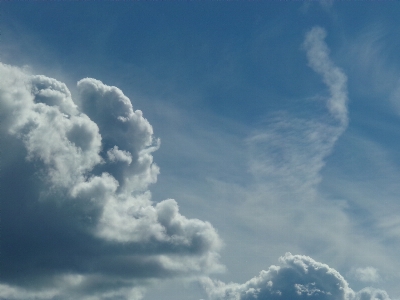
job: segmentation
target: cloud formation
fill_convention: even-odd
[[[306,35],[303,47],[307,55],[309,65],[316,73],[320,74],[329,91],[329,95],[324,101],[328,110],[315,118],[300,118],[287,112],[281,112],[271,116],[267,122],[267,127],[251,136],[247,141],[251,152],[250,169],[253,174],[270,182],[274,182],[274,189],[291,191],[299,197],[314,198],[313,192],[315,187],[321,180],[319,173],[325,163],[324,159],[330,154],[336,141],[348,126],[347,92],[347,77],[340,68],[336,67],[329,57],[329,50],[324,40],[326,36],[325,30],[319,27],[314,27]]]
[[[153,137],[153,129],[140,110],[134,110],[130,101],[118,88],[108,86],[97,80],[89,78],[78,81],[79,98],[74,101],[65,83],[40,75],[31,75],[17,67],[0,64],[0,79],[1,158],[2,226],[0,299],[65,299],[73,296],[80,299],[140,299],[143,292],[136,283],[144,279],[219,271],[224,268],[218,262],[218,253],[222,243],[216,231],[210,223],[195,219],[189,219],[180,214],[177,201],[169,199],[156,204],[152,202],[148,186],[156,182],[159,169],[153,162],[152,152],[158,149],[160,142]]]
[[[280,112],[271,116],[267,122],[267,126],[252,136],[247,141],[250,148],[250,169],[259,183],[260,196],[253,197],[241,207],[248,210],[251,204],[254,210],[247,221],[263,225],[268,234],[285,235],[286,239],[295,238],[301,246],[307,245],[311,251],[337,251],[340,247],[339,243],[353,242],[347,233],[348,219],[341,207],[327,201],[318,192],[318,185],[321,180],[320,170],[324,167],[326,157],[331,153],[336,142],[346,129],[349,121],[347,105],[348,101],[347,78],[343,71],[334,64],[329,56],[329,49],[325,43],[326,31],[319,27],[314,27],[306,35],[303,47],[306,53],[309,65],[322,79],[328,89],[328,97],[322,97],[325,108],[320,114],[311,118],[302,118],[289,112]],[[242,284],[236,283],[226,283],[208,278],[202,279],[202,284],[210,300],[324,299],[355,300],[390,299],[386,292],[369,287],[356,292],[351,289],[348,283],[339,272],[325,264],[315,261],[309,256],[287,254],[279,259],[280,264],[261,271],[259,275]],[[362,274],[370,279],[375,278],[372,270],[361,269],[357,271],[358,276]],[[319,245],[324,245],[322,250],[317,249]]]
[[[279,259],[280,265],[278,266],[273,265],[267,270],[261,271],[259,275],[242,284],[232,283],[226,284],[220,281],[213,281],[207,277],[202,280],[202,284],[210,300],[271,300],[308,299],[314,299],[323,300],[327,299],[342,300],[376,300],[374,299],[386,300],[390,299],[385,291],[378,290],[371,288],[367,288],[355,293],[349,286],[345,279],[334,269],[325,264],[318,262],[307,256],[287,254]]]
[[[341,69],[334,65],[334,64],[329,57],[329,50],[324,40],[326,36],[326,31],[322,28],[317,26],[311,29],[306,35],[303,46],[306,51],[310,67],[316,72],[322,76],[324,83],[328,86],[330,93],[330,97],[327,102],[327,106],[330,112],[335,118],[339,120],[342,126],[346,126],[348,122],[348,118],[347,103],[348,99],[347,94],[347,78]]]
[[[153,129],[140,110],[134,110],[130,101],[118,88],[105,85],[99,80],[88,78],[78,81],[78,98],[74,100],[65,84],[42,75],[31,75],[19,68],[0,64],[0,143],[1,159],[2,225],[0,299],[142,299],[144,292],[143,286],[152,279],[217,272],[223,270],[218,258],[222,243],[211,223],[181,216],[176,200],[169,199],[153,204],[148,186],[156,182],[159,170],[151,155],[160,145],[160,141],[153,137]],[[315,186],[320,182],[319,172],[337,140],[348,125],[346,75],[329,60],[329,51],[324,41],[325,31],[317,26],[307,34],[304,45],[311,68],[321,75],[330,92],[326,100],[327,113],[313,120],[297,118],[284,113],[277,114],[266,131],[252,136],[248,141],[253,150],[251,170],[276,190],[291,194],[293,202],[315,197]],[[211,300],[288,299],[390,300],[385,291],[367,288],[355,293],[336,270],[309,257],[287,253],[280,261],[280,266],[272,266],[244,284],[228,283],[202,278],[202,284]],[[356,274],[368,278],[369,282],[375,273],[361,268]],[[284,223],[286,217],[277,213]]]

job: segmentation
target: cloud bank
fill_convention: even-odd
[[[19,68],[0,63],[0,128],[2,216],[1,271],[0,299],[136,299],[140,299],[142,294],[139,282],[148,279],[221,271],[223,267],[217,260],[222,243],[216,231],[210,223],[195,219],[189,219],[180,214],[177,202],[171,198],[156,204],[152,202],[148,186],[156,182],[159,169],[153,162],[152,152],[158,149],[160,142],[153,137],[153,129],[140,110],[134,110],[130,101],[118,88],[105,85],[100,81],[89,78],[81,79],[77,85],[79,95],[75,102],[65,83],[40,75],[31,75]]]

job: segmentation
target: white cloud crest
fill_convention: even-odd
[[[203,278],[201,282],[210,300],[269,300],[310,299],[316,299],[321,300],[325,299],[340,300],[391,300],[385,291],[370,288],[366,288],[356,293],[350,288],[346,280],[334,269],[325,264],[318,262],[307,256],[287,254],[279,259],[280,265],[278,266],[273,265],[266,271],[261,271],[259,275],[242,284],[232,283],[226,284],[220,281],[212,280],[209,278]]]

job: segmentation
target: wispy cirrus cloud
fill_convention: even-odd
[[[325,163],[325,159],[331,152],[335,143],[348,125],[348,115],[347,104],[348,100],[347,83],[347,78],[341,69],[335,66],[329,57],[329,49],[324,41],[326,34],[325,30],[319,27],[315,27],[307,33],[303,46],[306,52],[310,67],[321,76],[329,91],[329,95],[326,100],[327,113],[312,119],[299,118],[287,112],[280,112],[268,120],[266,128],[255,134],[248,139],[251,155],[250,169],[256,175],[268,178],[269,181],[278,182],[279,189],[284,185],[291,190],[301,197],[305,192],[307,197],[312,197],[308,192],[316,187],[321,179],[319,173]]]
[[[242,216],[248,226],[263,232],[263,236],[271,242],[262,244],[274,248],[293,239],[298,240],[296,251],[301,250],[313,253],[324,253],[342,258],[348,255],[356,255],[360,249],[360,245],[370,245],[369,237],[355,234],[355,230],[346,210],[347,204],[328,200],[317,190],[322,178],[321,171],[325,164],[327,158],[332,152],[336,142],[347,128],[349,122],[348,107],[347,75],[333,63],[329,56],[329,49],[324,40],[326,36],[325,30],[319,27],[313,27],[306,35],[303,45],[310,67],[321,76],[330,94],[323,100],[326,108],[325,113],[309,118],[301,118],[288,112],[280,112],[271,116],[263,128],[248,138],[250,169],[257,183],[251,186],[254,190],[247,192],[242,190],[243,202],[236,215]],[[209,278],[203,279],[203,285],[210,299],[376,299],[390,299],[385,291],[371,288],[365,288],[355,293],[341,274],[335,270],[306,256],[288,254],[280,259],[281,265],[271,267],[243,284],[227,283]],[[381,251],[379,246],[374,245],[373,254]],[[349,243],[352,245],[353,253],[348,252]]]

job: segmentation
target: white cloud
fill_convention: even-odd
[[[61,112],[71,115],[76,115],[78,112],[77,105],[72,101],[71,94],[66,85],[54,79],[41,75],[36,76],[32,76],[31,83],[32,81],[32,93],[35,97],[35,102],[40,103],[38,102],[44,103],[50,106],[57,106]]]
[[[44,76],[31,76],[17,68],[1,64],[0,109],[2,139],[13,143],[0,145],[5,151],[6,162],[1,175],[11,179],[2,185],[10,199],[18,199],[5,210],[21,217],[21,224],[16,226],[12,217],[5,216],[5,225],[15,236],[6,237],[13,249],[30,249],[37,257],[37,264],[33,264],[23,255],[16,252],[5,265],[6,275],[0,288],[0,296],[6,299],[25,299],[29,296],[41,299],[67,299],[73,295],[78,299],[141,299],[144,283],[136,280],[146,278],[158,278],[221,271],[222,267],[218,262],[221,241],[210,223],[181,216],[176,201],[169,199],[156,204],[152,203],[148,187],[157,180],[158,168],[153,162],[152,152],[158,149],[159,143],[153,136],[153,128],[140,111],[134,110],[130,101],[118,88],[108,86],[97,80],[88,78],[81,80],[78,84],[80,107],[76,106],[65,84]],[[279,241],[297,239],[299,248],[305,245],[336,257],[342,257],[345,251],[377,251],[376,245],[369,246],[368,241],[349,233],[349,220],[341,208],[319,197],[317,186],[321,179],[320,171],[348,122],[346,76],[330,61],[322,29],[314,28],[307,36],[305,46],[311,67],[322,76],[330,92],[327,102],[328,113],[314,119],[303,119],[284,113],[278,114],[269,123],[266,130],[255,134],[247,140],[251,153],[251,169],[258,182],[251,191],[227,188],[235,200],[231,208],[240,212],[242,217],[247,213],[252,222],[264,222],[265,227],[257,227],[264,237],[279,236]],[[204,279],[211,299],[251,299],[257,294],[277,297],[287,291],[298,297],[331,297],[335,293],[341,297],[353,293],[341,275],[331,268],[308,257],[287,254],[281,261],[281,267],[273,266],[245,284],[230,284]],[[354,295],[355,299],[389,299],[385,292],[367,288]],[[37,277],[39,282],[37,291],[25,283]],[[295,274],[296,282],[289,286],[290,280],[281,274]],[[28,281],[21,282],[20,272],[27,274]],[[23,194],[14,182],[23,185],[27,193]],[[319,281],[312,276],[322,271]],[[66,262],[59,261],[59,257],[66,257]],[[236,218],[227,214],[223,218]],[[279,281],[283,286],[276,290]]]
[[[386,291],[381,290],[368,287],[363,289],[357,293],[355,299],[358,300],[391,300],[386,292]]]
[[[119,151],[118,146],[113,146],[115,147],[107,151],[107,154],[110,161],[114,162],[119,161],[127,163],[129,165],[132,161],[132,157],[130,153],[131,152],[120,150]]]
[[[299,118],[284,112],[271,116],[266,129],[256,133],[247,140],[251,151],[250,168],[255,175],[263,177],[270,181],[274,181],[273,185],[279,189],[291,190],[301,197],[313,198],[314,189],[321,179],[319,173],[325,163],[324,160],[331,152],[335,143],[346,128],[348,123],[347,97],[347,76],[329,59],[329,50],[324,40],[327,34],[321,27],[315,27],[307,33],[303,46],[306,51],[310,67],[322,77],[329,90],[330,94],[326,102],[328,113],[311,120]]]
[[[330,90],[330,97],[327,102],[327,106],[331,114],[340,121],[341,126],[346,126],[348,122],[347,101],[347,78],[343,71],[334,65],[329,56],[329,50],[324,40],[326,36],[325,30],[319,27],[313,27],[307,34],[303,45],[306,51],[310,67],[322,76],[323,80]]]
[[[374,299],[386,300],[390,299],[385,291],[370,288],[366,288],[356,293],[350,288],[346,280],[334,269],[325,264],[318,262],[307,256],[287,254],[279,259],[280,265],[278,266],[273,265],[266,271],[261,271],[259,275],[242,284],[232,283],[226,284],[220,281],[214,281],[209,278],[202,278],[201,282],[210,300],[249,300],[256,299],[260,300],[275,299],[316,299],[320,300],[324,299],[345,300],[376,300]]]
[[[181,215],[176,200],[169,199],[153,205],[148,186],[156,182],[159,169],[153,162],[152,152],[158,149],[160,142],[153,137],[153,129],[140,110],[134,110],[130,101],[118,88],[108,86],[97,80],[88,78],[78,82],[80,108],[75,104],[66,85],[54,79],[43,76],[31,76],[19,68],[0,64],[0,109],[1,125],[2,153],[8,159],[1,167],[2,191],[8,198],[3,200],[2,227],[9,234],[2,237],[2,243],[8,246],[1,253],[7,262],[2,268],[0,299],[68,299],[74,295],[80,299],[140,299],[143,295],[138,279],[170,277],[199,273],[221,271],[224,267],[217,261],[222,243],[216,231],[210,223],[195,219],[189,219]],[[14,222],[17,215],[20,221]]]
[[[130,100],[117,88],[104,85],[100,81],[93,79],[88,78],[78,81],[78,87],[82,111],[89,116],[92,121],[96,122],[101,132],[103,149],[115,154],[115,150],[119,148],[124,150],[125,161],[128,151],[132,160],[132,164],[116,165],[110,167],[106,167],[105,170],[115,177],[120,183],[119,189],[124,191],[128,194],[134,191],[146,190],[148,185],[155,182],[159,171],[157,166],[153,163],[152,152],[158,149],[159,142],[153,138],[153,129],[149,122],[144,118],[142,112],[139,110],[134,111]],[[103,159],[107,158],[104,152]]]

